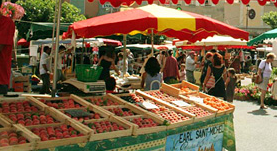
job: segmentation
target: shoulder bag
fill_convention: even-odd
[[[258,75],[258,71],[254,76],[253,79],[254,79],[254,83],[257,84],[258,84],[262,83],[263,79],[263,73],[265,69],[266,65],[266,61],[265,64],[265,65],[261,73],[261,76]]]

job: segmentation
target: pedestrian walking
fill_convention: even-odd
[[[40,94],[47,94],[45,93],[49,94],[51,93],[50,88],[50,64],[51,58],[49,56],[51,52],[51,49],[47,46],[46,45],[43,49],[44,51],[41,56],[40,63],[40,75],[43,82],[42,89],[41,87]]]
[[[230,68],[227,70],[227,74],[228,76],[225,83],[226,91],[226,100],[229,102],[233,102],[234,96],[234,92],[236,84],[237,78],[236,73],[234,72],[236,72],[234,68]]]
[[[194,51],[192,51],[188,54],[190,55],[186,58],[186,73],[187,81],[193,83],[197,82],[196,81],[194,76],[194,72],[196,68],[196,66],[195,68],[196,62],[194,58],[195,58],[196,54]]]
[[[264,103],[265,96],[267,91],[267,86],[269,82],[270,77],[272,72],[272,62],[275,60],[273,59],[277,56],[273,53],[268,53],[266,59],[261,61],[259,65],[258,72],[258,76],[261,77],[262,77],[262,83],[256,85],[261,89],[261,93],[262,92],[260,99],[261,97],[261,101],[260,108],[263,109],[267,109],[267,108]]]

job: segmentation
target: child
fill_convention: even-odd
[[[186,79],[186,75],[185,64],[181,64],[180,71],[179,72],[180,78],[180,82],[181,82]]]
[[[226,91],[226,100],[229,102],[233,102],[234,96],[234,92],[236,84],[237,78],[235,73],[235,69],[233,68],[229,68],[227,71],[228,78],[227,78],[225,83]]]
[[[116,93],[114,91],[116,87],[116,81],[114,77],[111,77],[105,80],[106,88],[106,94],[111,93]]]
[[[118,56],[118,60],[117,65],[118,69],[122,74],[123,72],[124,63],[123,60],[123,53],[119,53]],[[126,71],[128,71],[128,63],[126,59]]]

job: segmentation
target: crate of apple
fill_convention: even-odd
[[[1,132],[0,133],[0,149],[1,151],[1,147],[9,146],[13,145],[24,144],[28,143],[28,140],[24,137],[20,135],[14,131],[3,131]]]
[[[178,101],[179,99],[175,97],[169,95],[165,93],[158,90],[156,91],[148,91],[144,92],[147,93],[147,94],[159,99],[160,99],[167,102]]]
[[[136,114],[129,109],[127,108],[122,108],[116,107],[118,108],[110,108],[105,110],[107,110],[112,113],[113,113],[118,116],[124,117],[128,116],[132,116]]]
[[[50,107],[52,107],[58,109],[65,109],[74,108],[78,108],[85,107],[81,105],[75,101],[73,100],[75,99],[71,99],[55,100],[48,100],[40,99],[40,101]]]
[[[41,113],[22,113],[12,114],[6,115],[10,120],[16,123],[21,124],[25,126],[37,125],[42,124],[47,124],[58,123],[58,121],[54,119],[51,115],[47,115],[43,112],[39,112]]]
[[[96,112],[90,111],[87,113],[91,114],[88,116],[78,117],[74,117],[70,114],[65,112],[66,111],[60,111],[69,117],[77,121],[82,122],[86,120],[97,119],[104,118],[98,113],[94,113]],[[86,110],[83,111],[85,111],[88,112]]]
[[[190,118],[184,115],[177,113],[174,111],[166,111],[168,112],[159,113],[159,117],[160,116],[165,119],[169,121],[170,121],[171,125],[172,124],[184,121],[191,119]]]
[[[160,125],[154,121],[152,120],[154,119],[148,118],[132,118],[134,119],[129,119],[129,121],[139,126],[139,128],[140,128],[155,127]]]
[[[209,116],[213,114],[209,112],[204,110],[205,109],[203,109],[199,107],[195,107],[197,106],[193,107],[189,107],[185,108],[185,110],[191,113],[197,115],[195,116],[199,118]]]
[[[126,129],[122,126],[121,126],[114,122],[106,121],[99,121],[101,122],[97,122],[85,123],[85,126],[86,124],[89,128],[93,129],[95,134],[102,133],[117,131],[124,130]]]
[[[22,101],[20,102],[15,102],[7,103],[9,102],[4,102],[1,104],[0,105],[0,113],[10,113],[27,112],[37,112],[39,109],[35,106],[34,106],[28,101]]]
[[[120,104],[110,99],[106,98],[90,98],[85,100],[87,100],[87,101],[95,105],[100,106],[109,106],[118,105]]]
[[[68,125],[63,124],[59,126],[55,126],[34,128],[31,129],[32,132],[41,138],[41,141],[56,140],[68,138],[72,138],[84,136],[85,135],[81,133],[72,127]]]

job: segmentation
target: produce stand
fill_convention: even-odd
[[[196,150],[211,149],[220,150],[224,148],[228,150],[235,150],[235,142],[232,113],[235,107],[228,103],[228,109],[214,108],[212,101],[218,99],[197,91],[199,90],[189,83],[187,83],[194,92],[181,95],[177,85],[162,85],[161,90],[151,91],[136,91],[135,93],[121,94],[109,94],[104,96],[92,97],[79,97],[75,95],[70,95],[69,97],[51,98],[41,98],[27,97],[24,99],[18,99],[0,100],[0,141],[0,145],[2,139],[5,145],[6,134],[1,132],[5,131],[9,132],[16,131],[17,137],[24,136],[26,143],[22,144],[14,143],[8,140],[10,146],[0,146],[4,150],[37,150],[46,151],[54,150],[58,151],[81,150],[173,150]],[[49,118],[49,123],[44,123],[40,116]],[[204,102],[195,101],[193,97],[203,98]],[[173,101],[185,102],[186,107]],[[34,122],[38,113],[39,123]],[[27,124],[28,119],[31,119],[31,123]],[[24,123],[18,122],[23,119]],[[9,116],[16,113],[16,116]],[[31,113],[31,117],[27,116]],[[202,144],[200,146],[194,144]]]

